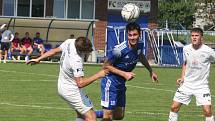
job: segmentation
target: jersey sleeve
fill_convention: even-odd
[[[83,62],[82,64],[81,60],[76,60],[74,61],[70,61],[70,64],[72,64],[72,68],[74,76],[75,77],[80,77],[84,76]]]
[[[187,59],[186,56],[186,52],[187,54],[185,47],[183,49],[183,63],[185,63]]]
[[[210,50],[209,54],[210,52],[210,61],[213,62],[215,61],[215,50],[211,49]]]
[[[59,47],[61,50],[62,51],[66,48],[67,42],[68,41],[64,41]]]

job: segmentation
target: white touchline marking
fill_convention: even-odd
[[[16,104],[8,103],[2,103],[4,102],[0,103],[0,105],[5,105],[17,107],[22,107],[35,108],[44,109],[48,109],[63,110],[72,110],[71,108],[67,108],[53,107],[47,106],[33,105]],[[162,115],[167,116],[170,114],[166,113],[158,113],[143,111],[138,111],[134,112],[128,111],[126,109],[125,113],[128,114],[136,114],[140,115],[138,114],[154,115]],[[193,114],[196,116],[202,117],[204,115],[197,115]],[[184,114],[187,116],[193,116],[189,114],[189,115]],[[188,112],[191,113],[193,112]]]
[[[41,74],[35,73],[31,73],[21,72],[14,71],[0,70],[0,72],[4,72],[9,73],[7,72],[12,73],[16,73],[29,74],[41,76],[45,76],[54,77],[59,77],[55,75]]]
[[[15,79],[9,79],[11,80],[6,80],[4,81],[9,81],[13,82],[11,81],[18,82],[57,82],[57,80],[56,79],[50,80],[46,80],[40,79],[42,80],[38,79],[40,80],[27,80],[23,79],[17,80],[19,79],[13,80]]]
[[[141,88],[139,89],[144,89],[157,90],[169,92],[176,92],[176,90],[169,90],[165,89],[153,88],[146,87],[140,86],[130,85],[126,85],[126,86],[130,87]],[[211,97],[215,97],[214,95],[211,95]]]
[[[156,90],[164,91],[169,92],[174,92],[177,90],[170,90],[164,89],[152,88],[140,86],[131,85],[127,85],[125,86],[132,87],[143,89]],[[53,75],[48,75],[44,74],[32,73],[20,72],[14,71],[0,70],[0,72],[11,72],[9,73],[13,72],[11,73],[17,73],[30,74],[44,76],[57,77],[59,76]],[[211,97],[215,97],[214,95],[211,95]]]
[[[161,89],[155,88],[144,87],[140,86],[129,85],[125,85],[128,87],[133,87],[138,88],[142,89],[140,88],[145,89],[158,90],[169,92],[176,92],[172,90]]]
[[[66,108],[54,107],[46,106],[32,105],[27,105],[19,104],[5,103],[0,103],[1,105],[5,105],[19,107],[25,107],[36,108],[47,109],[51,109],[64,110],[72,110],[70,108]]]

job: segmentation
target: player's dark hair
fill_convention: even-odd
[[[194,32],[200,33],[202,37],[203,35],[203,30],[201,28],[195,27],[197,28],[192,28],[191,31],[191,33]]]
[[[75,41],[75,45],[76,49],[80,52],[92,52],[93,51],[92,47],[92,43],[91,42],[88,38],[84,37],[78,37]]]
[[[126,30],[127,34],[128,32],[133,30],[137,30],[140,35],[141,30],[139,24],[138,24],[135,22],[130,22],[132,23],[128,23],[126,26]]]

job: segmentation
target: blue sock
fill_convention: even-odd
[[[97,118],[103,118],[103,110],[99,110],[95,111],[96,115]]]

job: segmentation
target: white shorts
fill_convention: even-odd
[[[88,97],[83,91],[83,90],[78,88],[77,86],[70,84],[66,83],[58,82],[58,92],[61,97],[66,101],[68,102],[68,104],[78,112],[83,115],[88,111],[93,108],[93,105],[91,101]]]
[[[175,94],[174,98],[173,100],[177,102],[181,102],[180,103],[188,105],[190,102],[193,96],[195,96],[196,100],[196,104],[197,106],[206,105],[211,105],[211,98],[210,89],[208,88],[198,89],[194,89],[196,90],[188,88],[182,85],[183,86],[179,87]]]

